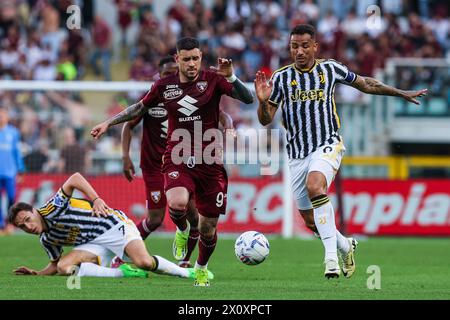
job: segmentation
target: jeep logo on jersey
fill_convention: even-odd
[[[163,95],[165,99],[170,100],[175,99],[179,97],[183,94],[183,90],[181,89],[172,89],[164,91]]]
[[[178,171],[175,171],[168,173],[168,176],[173,179],[177,179],[179,177],[179,173]]]
[[[206,89],[208,85],[209,84],[205,81],[199,81],[201,82],[197,82],[197,85],[196,83],[197,88],[200,92],[204,92]]]
[[[183,107],[177,110],[187,116],[189,116],[197,110],[199,109],[194,105],[193,104],[198,102],[199,101],[193,98],[188,95],[187,95],[180,100],[177,103]]]
[[[167,110],[163,108],[157,107],[153,107],[155,108],[151,108],[148,110],[148,114],[153,117],[158,118],[162,118],[167,116]]]

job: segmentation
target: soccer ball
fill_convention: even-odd
[[[235,253],[238,259],[242,262],[247,265],[255,265],[259,264],[265,260],[269,254],[269,243],[266,237],[262,233],[255,231],[248,231],[241,234],[237,239],[235,243]]]

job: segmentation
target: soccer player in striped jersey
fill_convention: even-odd
[[[109,208],[86,179],[80,173],[75,173],[68,179],[54,196],[50,198],[45,205],[37,209],[26,203],[18,202],[11,207],[9,217],[10,222],[27,233],[39,235],[41,244],[50,258],[50,263],[42,271],[36,271],[23,266],[15,270],[15,274],[26,275],[70,275],[75,270],[74,266],[79,266],[77,276],[111,277],[149,277],[146,271],[187,278],[195,278],[194,270],[183,268],[159,256],[152,256],[148,253],[144,243],[135,225],[122,211]],[[111,268],[107,267],[111,259],[114,255],[136,264],[136,269],[125,263],[118,268]],[[84,193],[89,200],[79,199],[72,197],[72,193],[76,189]],[[64,246],[75,246],[72,251],[64,256],[62,255]]]
[[[412,103],[419,104],[417,98],[426,95],[427,90],[405,91],[386,85],[375,79],[358,75],[349,70],[346,66],[332,59],[316,59],[317,45],[314,26],[309,25],[298,25],[291,32],[289,47],[293,63],[274,72],[268,83],[263,72],[256,72],[255,87],[259,102],[258,117],[261,124],[266,125],[272,121],[277,110],[281,107],[283,125],[286,129],[287,148],[291,178],[291,183],[299,211],[307,227],[319,235],[325,248],[325,274],[327,278],[340,276],[340,267],[338,261],[338,250],[342,258],[342,272],[348,279],[355,272],[354,250],[357,244],[356,240],[344,237],[336,228],[334,211],[327,195],[328,190],[340,165],[345,149],[342,139],[339,134],[340,121],[336,111],[336,106],[334,98],[335,86],[339,83],[352,86],[365,93],[400,97]]]

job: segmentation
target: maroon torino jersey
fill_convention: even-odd
[[[166,148],[168,124],[167,110],[165,108],[163,103],[152,104],[147,113],[145,113],[138,121],[143,118],[143,132],[141,146],[141,151],[140,166],[143,170],[150,171],[161,171],[162,160],[162,156]]]
[[[224,94],[231,96],[232,86],[224,77],[210,71],[200,71],[198,79],[193,82],[181,83],[179,79],[179,73],[166,77],[157,81],[143,99],[144,106],[153,106],[163,103],[168,114],[168,125],[167,146],[164,155],[164,164],[167,165],[171,163],[171,153],[173,149],[181,141],[172,141],[172,135],[175,129],[185,129],[189,131],[191,138],[191,153],[186,156],[194,155],[194,146],[204,148],[212,142],[210,141],[202,142],[203,133],[209,129],[217,129],[219,122],[219,105],[221,97]],[[194,136],[194,125],[196,122],[198,127],[201,122],[202,133],[201,137]]]

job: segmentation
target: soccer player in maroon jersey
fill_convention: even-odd
[[[149,235],[161,225],[164,219],[167,201],[164,191],[164,176],[161,172],[162,162],[162,157],[166,147],[167,139],[168,120],[167,113],[162,102],[148,109],[148,112],[140,117],[129,121],[123,125],[121,138],[122,146],[123,171],[127,180],[132,182],[135,169],[129,154],[130,144],[132,137],[132,131],[143,119],[143,131],[141,149],[140,165],[145,185],[148,214],[137,226],[142,238],[145,240]],[[186,257],[178,263],[182,267],[191,267],[189,259],[197,243],[199,237],[198,226],[198,215],[193,199],[188,204],[187,216],[190,226]],[[174,74],[178,71],[178,66],[173,56],[168,56],[161,59],[159,63],[159,74],[161,78]],[[233,122],[231,117],[226,113],[220,110],[219,120],[224,129],[233,129]]]
[[[198,156],[198,149],[202,153],[209,144],[196,139],[196,129],[201,128],[201,136],[210,129],[218,129],[220,97],[225,94],[248,104],[253,102],[252,92],[233,74],[232,60],[218,58],[218,68],[211,67],[211,71],[200,70],[202,57],[198,41],[193,38],[182,38],[177,43],[177,51],[176,60],[179,66],[179,72],[175,75],[158,80],[144,98],[115,116],[94,127],[90,133],[96,140],[103,135],[110,126],[130,120],[143,114],[153,105],[163,102],[168,112],[169,123],[167,146],[164,154],[162,171],[165,179],[165,190],[171,219],[178,226],[174,243],[174,255],[177,260],[183,260],[187,252],[187,242],[190,226],[186,218],[186,212],[189,200],[194,194],[199,215],[199,255],[195,265],[196,279],[195,286],[208,286],[207,265],[217,242],[217,225],[220,214],[225,214],[226,208],[227,176],[223,164],[215,162],[211,164],[204,163],[202,155]],[[180,128],[195,138],[184,140],[178,143]],[[182,162],[177,162],[181,144]]]

